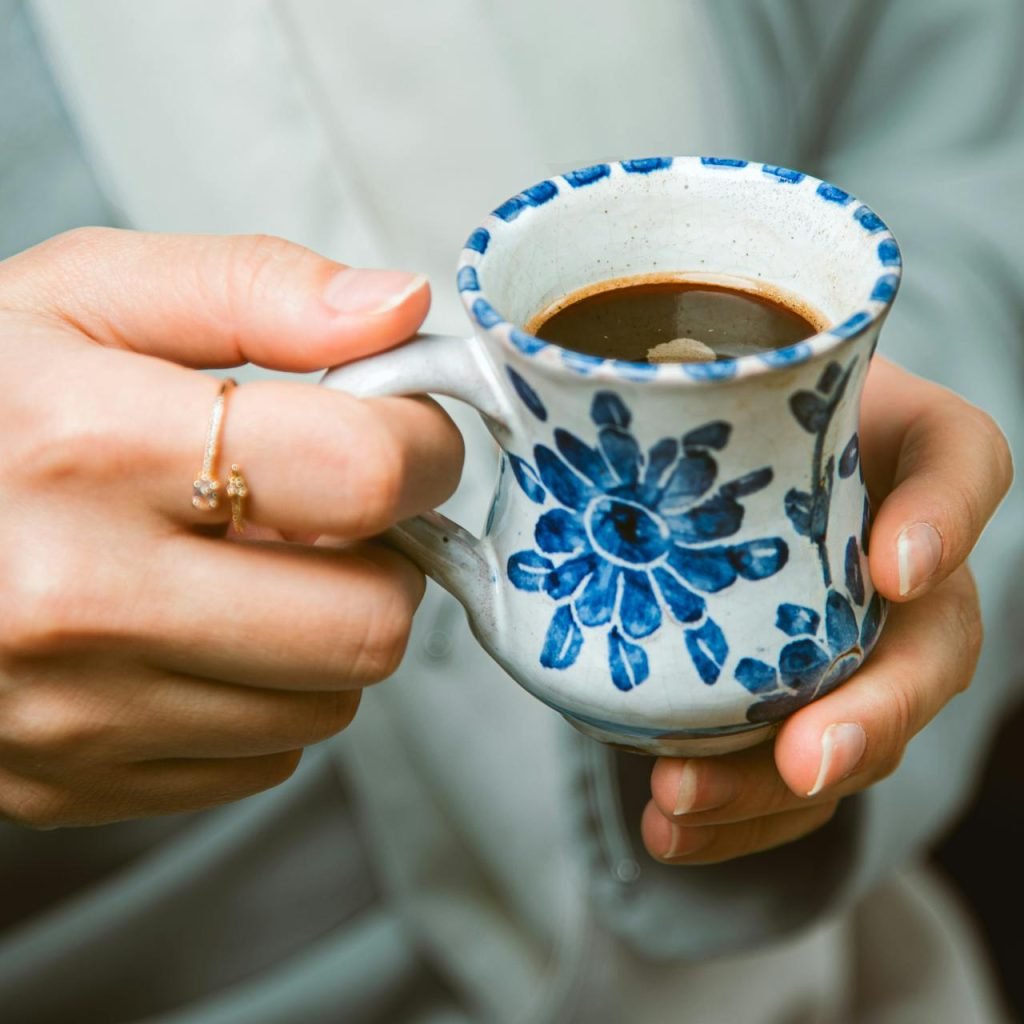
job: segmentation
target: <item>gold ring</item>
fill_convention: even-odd
[[[222,381],[211,412],[202,465],[193,483],[192,506],[201,511],[216,511],[221,505],[221,484],[217,474],[227,393],[236,386],[236,380],[228,378]],[[248,485],[239,465],[232,463],[231,472],[224,493],[230,499],[232,508],[232,523],[236,531],[240,533],[244,530],[244,503],[249,493]]]
[[[244,532],[245,527],[244,510],[245,501],[249,493],[248,483],[238,464],[232,464],[230,473],[225,492],[231,501],[232,511],[232,525],[235,531],[240,534]]]

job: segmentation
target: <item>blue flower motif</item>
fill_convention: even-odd
[[[755,658],[741,658],[733,672],[737,681],[759,699],[748,708],[747,719],[755,724],[779,720],[835,688],[859,667],[876,642],[884,616],[884,600],[876,593],[871,597],[859,626],[854,606],[864,607],[867,593],[860,563],[867,552],[871,508],[865,495],[860,536],[850,536],[845,546],[843,562],[844,593],[835,587],[828,549],[829,513],[837,476],[846,480],[858,471],[863,482],[858,433],[853,434],[844,447],[836,467],[835,457],[824,458],[824,438],[842,399],[854,367],[855,359],[845,369],[835,362],[827,363],[813,390],[800,390],[790,397],[790,411],[805,431],[816,436],[811,469],[812,490],[789,489],[785,497],[785,510],[796,532],[811,540],[818,551],[826,593],[824,642],[817,638],[822,618],[815,609],[785,602],[777,607],[776,628],[794,639],[782,647],[776,666]]]
[[[595,447],[563,428],[553,430],[554,449],[538,443],[534,449],[534,466],[512,455],[514,476],[529,499],[544,504],[550,495],[558,505],[539,516],[535,529],[536,548],[513,553],[507,564],[508,579],[519,590],[545,593],[556,605],[539,658],[543,667],[563,670],[576,662],[585,641],[585,630],[605,633],[609,671],[614,685],[625,692],[642,683],[649,676],[649,661],[641,643],[671,620],[684,627],[685,646],[701,679],[709,686],[717,681],[730,649],[720,626],[708,616],[705,595],[723,591],[741,578],[754,581],[774,575],[787,563],[788,546],[775,536],[731,545],[720,542],[738,532],[745,514],[740,499],[766,487],[773,477],[767,466],[715,487],[718,468],[712,453],[726,448],[732,428],[726,421],[709,422],[677,438],[663,437],[644,454],[629,428],[633,416],[617,393],[603,390],[595,395],[590,414],[598,433]]]
[[[783,633],[795,638],[781,649],[777,667],[755,658],[742,658],[736,666],[735,677],[748,691],[760,698],[747,711],[747,719],[755,724],[777,721],[834,689],[857,669],[874,645],[880,629],[884,612],[883,602],[878,594],[873,595],[859,628],[855,613],[847,596],[833,588],[828,591],[825,612],[825,636],[823,640],[817,637],[821,619],[813,609],[793,604],[782,604],[778,607],[776,625]],[[857,539],[850,537],[850,546],[855,548]]]

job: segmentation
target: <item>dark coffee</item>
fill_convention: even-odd
[[[726,359],[783,347],[812,336],[825,326],[821,317],[794,299],[790,305],[771,294],[741,290],[715,284],[677,279],[624,279],[593,286],[575,293],[533,317],[526,329],[547,341],[594,356],[639,362],[698,361]]]

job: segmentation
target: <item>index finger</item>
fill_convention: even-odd
[[[455,490],[461,470],[463,445],[459,431],[439,406],[426,397],[360,399],[308,383],[260,380],[227,391],[215,475],[224,485],[233,463],[239,465],[250,488],[244,515],[248,521],[285,532],[327,534],[343,539],[368,538],[402,519],[441,504]],[[67,395],[47,427],[49,461],[58,459],[93,497],[101,487],[107,505],[125,508],[141,505],[169,521],[187,526],[227,523],[231,504],[225,499],[214,512],[192,506],[192,486],[203,463],[211,414],[221,383],[202,373],[118,350],[87,346],[72,348],[54,364],[43,385]]]

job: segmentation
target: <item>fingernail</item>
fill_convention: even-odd
[[[931,524],[921,522],[907,527],[898,535],[897,546],[899,585],[899,596],[906,596],[929,579],[938,568],[942,555],[942,540],[940,534]]]
[[[328,283],[323,294],[324,302],[337,313],[345,315],[378,315],[396,308],[406,299],[424,286],[427,280],[423,274],[413,274],[399,271],[347,268],[337,273]]]
[[[735,796],[735,788],[731,780],[726,778],[712,766],[706,765],[699,769],[696,761],[687,761],[683,766],[679,780],[674,810],[674,815],[680,815],[718,808],[729,802]]]
[[[855,769],[863,756],[866,745],[866,735],[862,727],[856,723],[838,723],[828,726],[822,737],[822,755],[817,777],[807,796],[812,797],[849,776]]]
[[[671,838],[669,848],[665,855],[666,860],[689,855],[707,846],[713,838],[715,829],[709,826],[697,827],[672,826]]]

